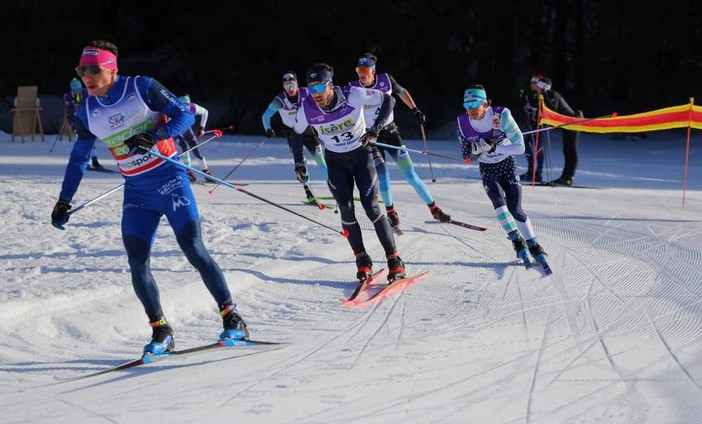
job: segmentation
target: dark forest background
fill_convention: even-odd
[[[254,2],[116,1],[106,0],[54,2],[33,0],[12,0],[2,6],[0,57],[0,97],[4,98],[0,114],[7,116],[18,85],[38,85],[44,106],[67,90],[84,43],[92,39],[109,39],[118,45],[120,74],[154,76],[178,96],[188,92],[193,100],[211,110],[211,127],[234,124],[241,133],[263,134],[260,118],[271,98],[282,90],[280,78],[287,69],[296,70],[303,84],[305,71],[314,62],[324,61],[335,67],[335,82],[342,85],[355,78],[355,59],[366,50],[378,55],[378,72],[390,72],[411,94],[428,117],[427,128],[436,131],[449,126],[462,110],[462,92],[468,84],[483,83],[493,101],[521,113],[520,90],[527,87],[530,75],[541,72],[554,80],[554,89],[562,93],[572,106],[583,110],[586,116],[598,116],[616,111],[621,115],[687,103],[692,96],[702,103],[702,8],[696,1],[658,2],[622,2],[579,0],[556,0],[505,2],[472,2],[465,0],[392,0],[372,2],[320,1]],[[406,107],[399,101],[395,113],[406,137],[417,136],[418,129]]]

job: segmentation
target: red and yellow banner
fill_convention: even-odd
[[[691,127],[697,129],[702,129],[702,106],[694,106],[694,99],[690,99],[690,104],[675,106],[632,115],[596,118],[591,119],[566,116],[550,110],[540,98],[541,111],[539,125],[562,126],[569,130],[596,133],[633,133]]]

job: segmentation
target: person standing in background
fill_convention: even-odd
[[[536,133],[529,133],[525,139],[525,157],[527,161],[527,170],[524,174],[520,175],[520,180],[524,182],[543,182],[542,170],[545,158],[543,144],[541,141],[536,147]],[[530,78],[529,90],[520,90],[520,96],[525,114],[525,121],[529,131],[532,131],[538,128],[538,95],[532,90],[533,84],[544,77],[540,75],[535,75]]]
[[[560,114],[573,117],[583,117],[583,112],[574,110],[566,101],[560,93],[552,89],[552,82],[550,78],[539,75],[535,75],[531,80],[530,87],[537,97],[543,94],[544,104],[551,110]],[[578,154],[579,132],[570,130],[563,128],[562,131],[564,162],[564,166],[560,177],[550,183],[554,185],[572,186],[578,162]]]

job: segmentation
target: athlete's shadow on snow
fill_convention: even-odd
[[[317,257],[312,257],[306,256],[303,260],[332,265],[336,265],[341,274],[348,267],[348,278],[345,277],[346,274],[338,279],[338,281],[322,278],[313,279],[301,277],[300,279],[289,278],[273,277],[263,272],[254,269],[246,268],[231,268],[226,271],[239,271],[250,275],[262,281],[270,281],[279,283],[283,283],[305,285],[317,285],[341,289],[355,287],[356,282],[352,275],[355,270],[355,263],[348,261],[333,261],[325,258]]]
[[[238,355],[234,355],[230,354],[221,358],[215,359],[208,359],[180,364],[167,364],[169,363],[144,365],[116,372],[111,379],[108,374],[103,377],[97,376],[94,378],[98,379],[103,378],[104,380],[72,389],[67,390],[60,393],[71,393],[100,386],[130,379],[137,377],[142,377],[157,372],[169,370],[175,370],[188,367],[189,368],[206,365],[244,357],[260,353],[260,351],[243,351]],[[61,384],[81,383],[90,382],[89,378],[82,380],[70,380],[63,382],[57,382]],[[110,361],[109,366],[116,366],[125,361]],[[107,362],[105,361],[96,361],[99,362]]]
[[[649,218],[639,218],[617,217],[603,217],[583,216],[571,215],[569,216],[551,216],[552,219],[572,220],[595,221],[618,221],[641,222],[650,222],[673,223],[696,223],[701,222],[700,220],[680,219],[671,219]],[[534,215],[534,217],[538,217],[540,215]]]

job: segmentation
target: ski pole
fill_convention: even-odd
[[[420,124],[420,127],[423,141],[425,149],[425,151],[428,150],[427,143],[424,126],[423,124]],[[428,164],[429,164],[430,172],[432,178],[431,180],[434,184],[436,181],[436,179],[434,175],[431,161],[430,156],[427,156]]]
[[[264,138],[261,142],[250,151],[232,170],[226,175],[221,179],[225,180],[239,167],[259,148],[264,144],[267,139]],[[207,192],[211,194],[220,186],[219,182],[216,186]]]
[[[61,127],[54,141],[50,150],[50,152],[52,152],[56,145],[58,140],[60,139],[63,133],[66,123],[66,119],[64,119]],[[70,140],[70,135],[69,138]]]
[[[75,213],[86,207],[91,205],[112,193],[122,188],[126,184],[124,183],[121,184],[102,194],[97,197],[90,200],[67,212],[69,216]],[[202,142],[179,154],[178,157],[182,156],[199,147],[207,143],[215,138],[223,136],[221,130],[212,130],[216,132],[212,137]]]
[[[521,133],[524,135],[546,131],[548,131],[560,128],[571,125],[576,125],[582,123],[600,119],[610,118],[617,117],[617,112],[613,112],[610,114],[598,117],[590,118],[586,118],[554,126],[550,127],[546,127],[538,129],[525,132]]]
[[[150,154],[182,167],[217,182],[230,188],[241,192],[259,200],[288,212],[332,231],[343,236],[343,237],[348,238],[349,234],[347,230],[345,229],[341,232],[334,228],[317,221],[283,206],[277,203],[264,198],[246,190],[245,190],[239,186],[232,184],[207,174],[194,168],[190,167],[171,158],[161,154],[151,149]]]
[[[430,152],[426,151],[427,150],[422,151],[420,150],[410,149],[404,146],[396,146],[385,144],[386,143],[375,142],[374,144],[379,147],[395,149],[396,150],[404,150],[409,152],[413,152],[429,156],[434,156],[443,158],[456,161],[460,161],[453,157]]]
[[[225,130],[232,130],[234,129],[234,125],[229,125],[229,126],[217,129],[209,130],[203,132],[203,134],[207,134],[212,133],[219,131],[220,133]]]

